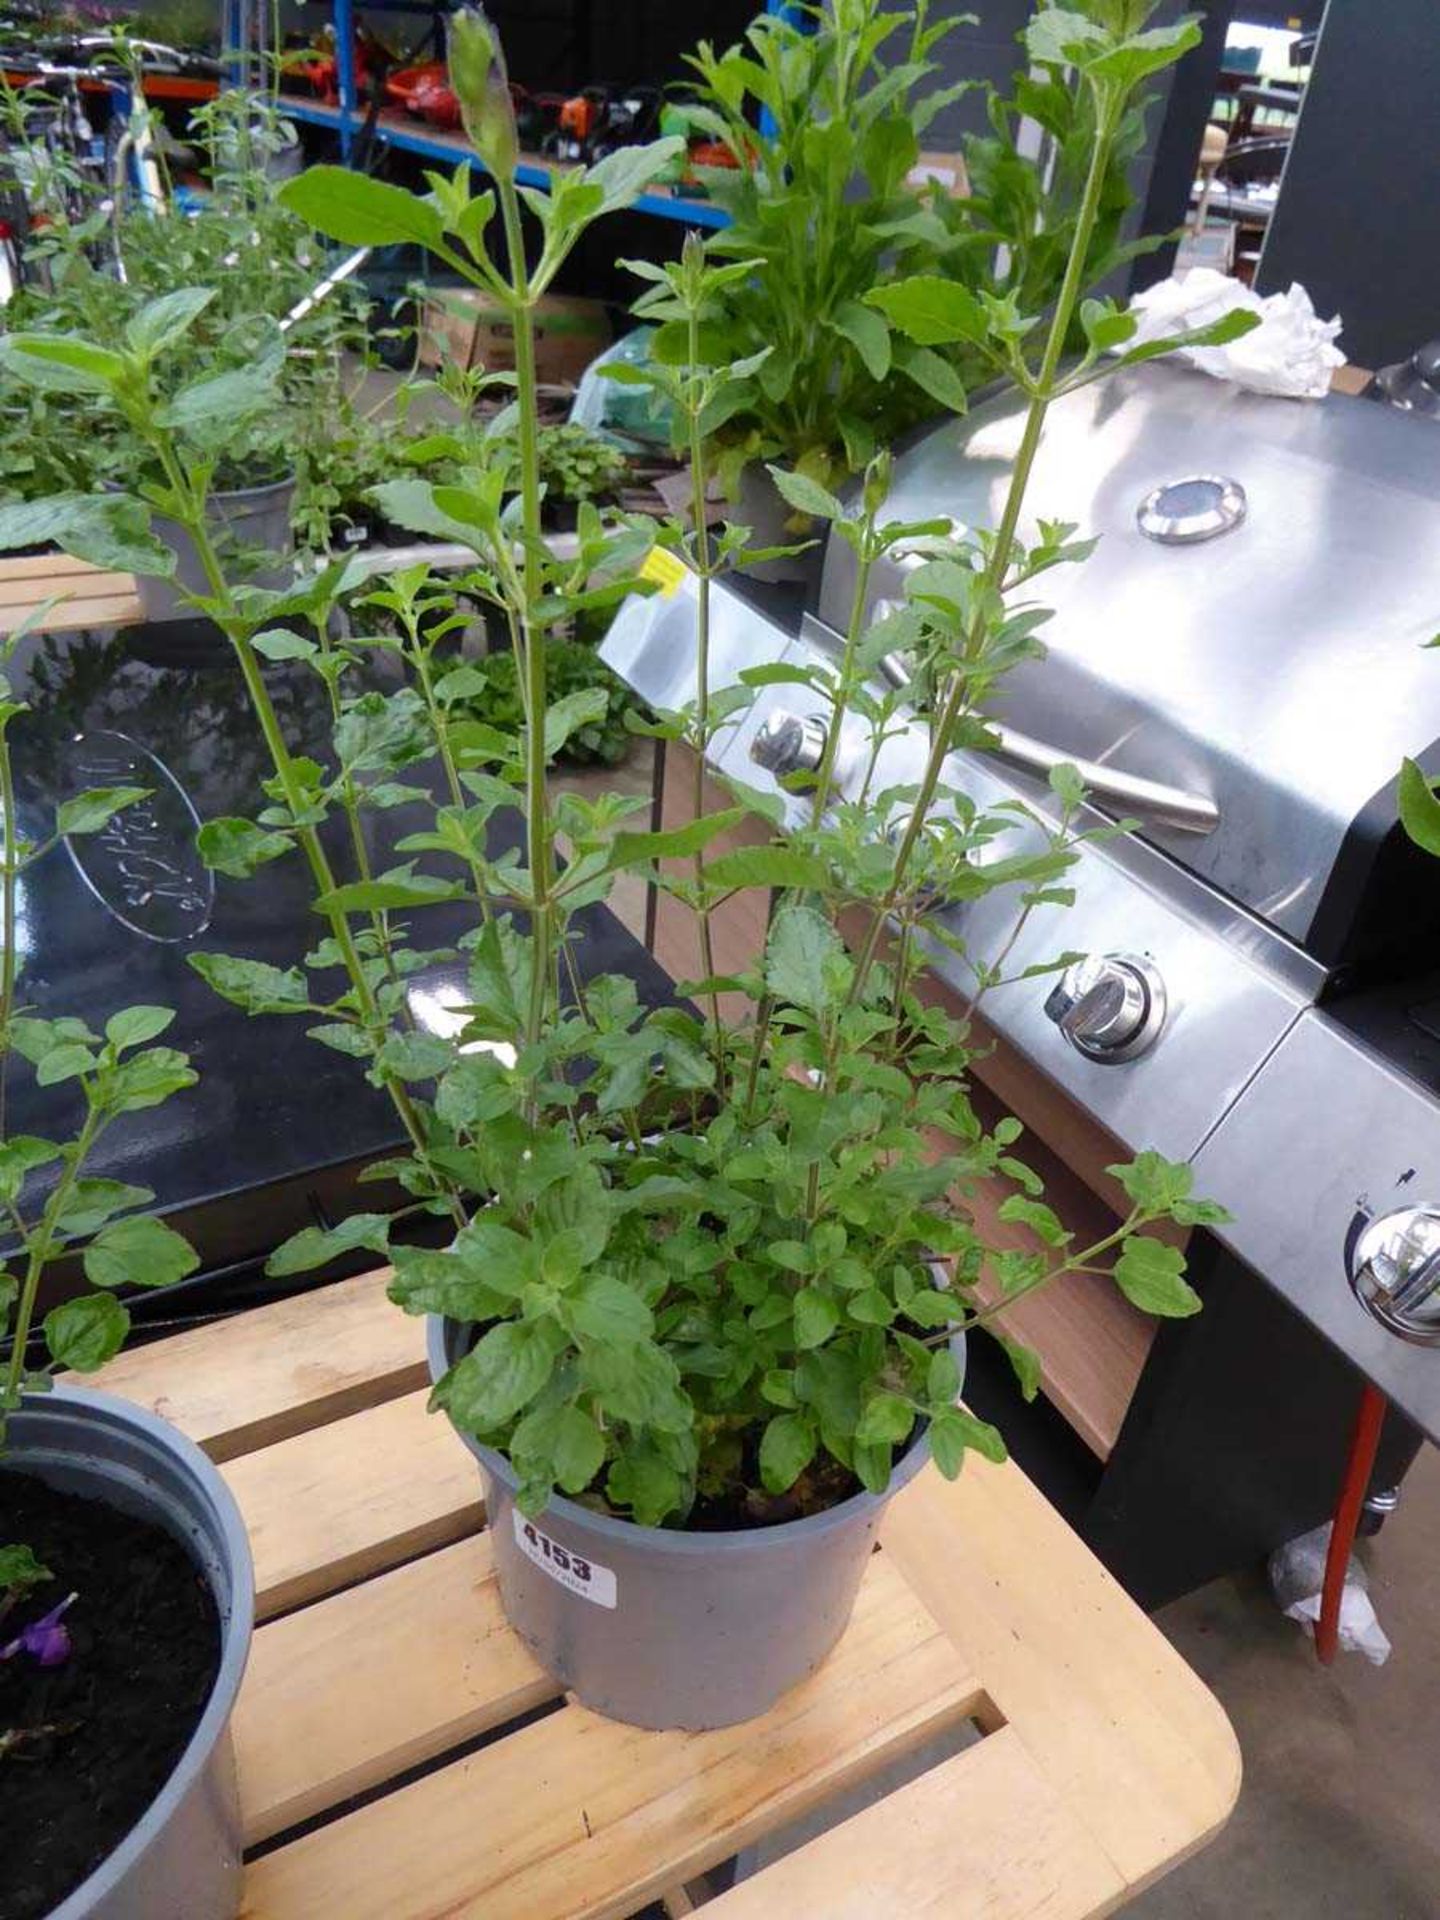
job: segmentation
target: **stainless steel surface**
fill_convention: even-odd
[[[1008,952],[1006,978],[1070,952],[1123,950],[1152,962],[1164,976],[1169,1017],[1146,1057],[1118,1062],[1087,1058],[1068,1043],[1044,1011],[1051,980],[1041,976],[995,988],[986,996],[985,1017],[1021,1052],[1089,1109],[1121,1143],[1185,1159],[1196,1150],[1317,989],[1321,971],[1169,861],[1131,838],[1083,846],[1066,882],[1077,894],[1073,907],[1041,906],[1030,913]],[[1036,848],[1044,842],[1043,819],[1055,796],[1028,792],[987,761],[968,754],[952,756],[946,782],[987,813],[1021,803],[989,846],[1000,858]],[[1019,909],[1018,889],[1003,888],[961,906],[942,906],[934,918],[979,961],[991,960],[1011,942]],[[809,803],[781,789],[749,759],[749,742],[771,714],[795,699],[793,686],[764,687],[714,756],[722,773],[778,794],[793,825]],[[928,728],[915,721],[880,748],[869,792],[913,786],[929,752]],[[765,653],[767,623],[758,620],[749,664],[772,660],[807,666],[829,657],[829,645],[812,622],[779,653]],[[974,973],[964,956],[921,933],[935,973],[963,995],[974,991]],[[855,802],[868,762],[862,736],[837,753],[837,789]],[[893,818],[877,822],[878,833],[895,824]],[[634,683],[651,699],[645,680]]]
[[[1147,819],[1144,834],[1255,914],[1303,943],[1348,827],[1371,798],[1393,780],[1401,759],[1440,738],[1440,669],[1422,646],[1434,633],[1440,600],[1440,440],[1428,422],[1342,395],[1302,403],[1253,395],[1183,368],[1158,365],[1127,370],[1072,394],[1052,408],[1035,466],[1021,533],[1032,534],[1040,516],[1078,523],[1078,536],[1101,536],[1090,560],[1047,572],[1036,593],[1057,615],[1044,631],[1049,659],[1019,665],[996,700],[995,717],[1078,762],[1122,762],[1129,772],[1212,800],[1220,823],[1203,841]],[[946,513],[965,526],[996,525],[1021,427],[1024,401],[1010,394],[938,429],[897,460],[890,512],[906,520]],[[1249,496],[1247,519],[1222,539],[1196,546],[1165,546],[1143,536],[1135,522],[1136,501],[1177,473],[1232,475]],[[854,554],[837,540],[828,549],[818,612],[832,625],[843,625],[854,586]],[[884,562],[871,580],[876,600],[903,594],[904,566]]]
[[[1163,1029],[1167,1005],[1164,984],[1158,970],[1147,958],[1129,953],[1087,957],[1067,967],[1045,1001],[1045,1013],[1074,1047],[1091,1059],[1115,1064],[1138,1057],[1154,1045]]]
[[[1426,1346],[1440,1345],[1440,1206],[1422,1205],[1397,1209],[1370,1222],[1357,1242],[1351,1280],[1358,1299],[1381,1325],[1401,1338]]]
[[[827,730],[824,719],[818,715],[800,716],[783,709],[772,713],[751,739],[748,753],[754,764],[778,776],[801,772],[812,773],[818,771],[825,753]]]
[[[1236,1218],[1214,1231],[1263,1276],[1433,1438],[1440,1441],[1440,1360],[1433,1350],[1398,1336],[1372,1316],[1353,1290],[1347,1253],[1355,1258],[1369,1222],[1440,1196],[1440,1104],[1430,1091],[1405,1077],[1321,1012],[1310,1010],[1296,1023],[1195,1159],[1196,1191],[1226,1203]]]
[[[1164,545],[1202,544],[1236,528],[1245,517],[1248,499],[1240,483],[1219,475],[1201,474],[1165,482],[1148,492],[1136,510],[1136,522],[1141,534]]]

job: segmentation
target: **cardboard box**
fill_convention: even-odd
[[[492,296],[477,289],[432,289],[427,293],[422,321],[420,358],[425,365],[481,366],[492,371],[511,371],[515,365],[513,327],[509,312]],[[573,384],[612,340],[611,329],[603,303],[586,299],[545,294],[535,310],[537,380],[545,384]]]

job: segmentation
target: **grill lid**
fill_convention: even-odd
[[[1046,573],[1035,594],[1057,614],[1044,631],[1049,659],[1019,666],[996,699],[995,717],[1073,760],[1090,760],[1214,799],[1219,824],[1204,836],[1145,820],[1144,835],[1293,938],[1306,942],[1347,833],[1374,796],[1393,782],[1403,755],[1418,755],[1440,736],[1440,661],[1421,650],[1440,622],[1440,438],[1432,424],[1341,395],[1307,403],[1250,395],[1178,366],[1146,366],[1120,373],[1055,403],[1047,422],[1026,503],[1030,530],[1040,518],[1077,522],[1079,537],[1101,536],[1090,560]],[[997,524],[1023,420],[1023,399],[1009,392],[933,432],[898,460],[890,510],[901,520],[948,515],[961,526]],[[853,583],[853,555],[832,541],[822,588],[820,617],[843,629]],[[901,574],[893,562],[875,571],[874,599],[897,597]]]

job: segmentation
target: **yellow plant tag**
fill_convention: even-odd
[[[680,558],[666,549],[657,546],[652,549],[639,568],[639,576],[657,582],[663,597],[671,597],[681,587],[687,576],[689,570]]]

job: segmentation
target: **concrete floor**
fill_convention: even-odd
[[[1376,1611],[1395,1650],[1379,1669],[1357,1654],[1342,1654],[1328,1671],[1317,1664],[1309,1636],[1280,1614],[1259,1574],[1218,1581],[1159,1612],[1158,1624],[1224,1704],[1239,1737],[1245,1760],[1245,1787],[1229,1827],[1208,1849],[1124,1910],[1138,1920],[1440,1920],[1440,1582],[1440,1455],[1427,1448],[1407,1479],[1400,1508],[1375,1540],[1362,1545]]]

